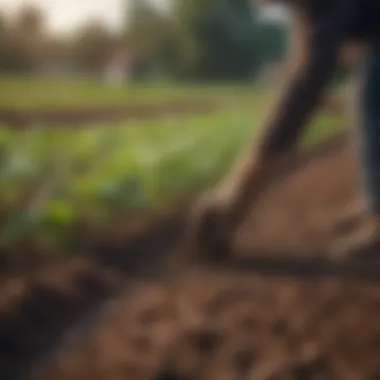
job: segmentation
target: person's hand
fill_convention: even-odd
[[[222,196],[218,190],[213,190],[203,194],[193,207],[190,215],[188,233],[188,241],[196,258],[202,261],[206,260],[213,262],[227,261],[231,253],[231,248],[233,237],[233,229],[230,220],[230,211],[231,203],[229,199]]]
[[[188,239],[193,251],[201,260],[216,261],[225,261],[229,259],[232,253],[233,243],[233,239],[238,228],[252,209],[252,206],[265,185],[265,181],[271,171],[273,164],[268,160],[263,160],[256,157],[250,156],[238,165],[236,169],[223,184],[203,195],[196,203],[190,215],[190,223],[188,231]]]

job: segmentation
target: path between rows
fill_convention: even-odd
[[[0,107],[0,123],[19,128],[27,127],[32,125],[67,126],[81,126],[93,123],[110,122],[114,122],[126,120],[146,120],[165,117],[171,117],[183,115],[193,115],[209,113],[215,109],[235,104],[235,100],[230,97],[211,98],[207,98],[167,101],[159,101],[152,103],[139,103],[126,105],[108,106],[66,107],[59,108],[55,107],[35,109],[20,109]]]

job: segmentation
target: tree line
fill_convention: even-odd
[[[47,28],[45,15],[36,7],[26,6],[11,18],[0,12],[0,72],[32,73],[41,70],[64,68],[68,70],[82,70],[86,72],[96,72],[100,70],[109,54],[117,45],[122,43],[120,36],[112,34],[101,22],[95,21],[87,23],[70,35],[65,37],[52,35]]]
[[[284,54],[287,32],[285,26],[279,23],[261,23],[257,10],[250,0],[172,0],[168,12],[158,8],[149,0],[131,0],[125,28],[118,34],[113,34],[99,22],[93,21],[86,24],[69,36],[63,37],[53,36],[47,32],[45,16],[37,8],[25,7],[11,20],[0,13],[0,71],[34,72],[42,68],[60,66],[70,69],[93,73],[99,73],[110,55],[116,49],[125,49],[132,51],[138,65],[148,73],[159,71],[170,77],[179,78],[217,80],[237,80],[253,76],[263,64],[280,60]]]
[[[261,21],[258,10],[251,0],[172,0],[170,12],[161,12],[153,6],[149,0],[131,0],[129,20],[126,30],[126,38],[141,55],[169,70],[172,75],[189,78],[193,77],[211,79],[240,79],[249,77],[255,74],[262,65],[271,62],[276,62],[282,59],[286,48],[287,31],[286,24]]]

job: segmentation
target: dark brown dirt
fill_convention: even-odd
[[[328,252],[331,241],[331,220],[339,214],[345,206],[354,201],[360,190],[356,163],[357,155],[352,142],[340,137],[329,142],[323,146],[305,156],[290,163],[289,174],[285,174],[276,180],[275,186],[271,186],[256,206],[249,220],[242,229],[240,239],[240,250],[247,251],[272,251],[272,255],[276,250],[280,256],[289,255],[289,251],[296,256],[320,257],[323,252]]]
[[[361,278],[344,278],[343,273],[327,261],[326,249],[332,238],[327,223],[332,215],[355,197],[357,185],[354,162],[354,151],[344,139],[339,139],[301,159],[292,172],[283,176],[257,207],[250,220],[241,231],[240,250],[246,265],[232,265],[221,270],[188,268],[169,277],[163,270],[167,253],[184,254],[175,247],[184,225],[178,220],[151,231],[136,238],[101,246],[86,260],[62,263],[25,274],[3,276],[3,284],[0,289],[0,378],[44,380],[88,379],[227,380],[231,379],[284,380],[291,379],[374,380],[380,378],[379,350],[380,324],[380,277],[374,264],[364,270],[372,269],[371,281],[366,282]],[[277,267],[260,262],[265,252]]]
[[[16,109],[0,108],[0,122],[11,126],[21,128],[33,125],[53,125],[70,127],[80,126],[84,124],[107,122],[112,122],[134,119],[153,119],[159,117],[173,116],[187,114],[202,114],[207,113],[220,106],[223,101],[212,99],[195,99],[193,100],[182,100],[129,105],[108,107],[64,108]]]
[[[379,287],[335,280],[302,281],[279,278],[270,280],[259,276],[248,276],[204,273],[190,275],[172,283],[144,284],[136,287],[133,292],[125,295],[108,308],[97,328],[66,341],[64,348],[51,363],[35,374],[37,380],[90,379],[227,379],[281,380],[290,379],[347,379],[364,380],[377,379],[380,374],[379,353]]]
[[[184,224],[177,215],[171,215],[164,220],[155,220],[151,226],[147,226],[147,232],[142,231],[123,239],[117,237],[111,242],[100,243],[88,254],[83,254],[81,258],[51,261],[33,268],[23,268],[17,271],[13,267],[13,273],[4,270],[0,271],[0,379],[12,379],[27,378],[31,367],[53,353],[61,344],[62,339],[72,326],[87,325],[104,308],[104,304],[124,290],[127,282],[133,281],[135,277],[146,278],[162,275],[165,268],[166,253],[177,242]]]

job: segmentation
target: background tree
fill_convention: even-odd
[[[92,21],[80,28],[76,34],[72,43],[72,59],[76,67],[84,71],[95,73],[100,72],[103,68],[106,61],[113,50],[117,46],[118,38],[108,31],[101,22],[96,21]]]
[[[276,62],[281,61],[284,57],[286,51],[287,39],[287,30],[284,24],[276,22],[260,23],[257,29],[257,33],[255,39],[256,53],[259,60],[258,64],[263,65],[270,62]]]
[[[6,17],[3,13],[0,12],[0,71],[4,71],[10,68],[11,64],[10,59],[10,44],[11,46],[10,37],[10,33],[9,28],[8,21]]]
[[[182,0],[172,3],[172,9],[179,60],[182,73],[187,76],[210,79],[226,79],[241,80],[254,75],[261,66],[271,62],[281,60],[285,53],[287,33],[286,24],[279,22],[261,22],[258,9],[250,0]]]
[[[2,22],[2,28],[4,33],[2,39],[2,69],[17,70],[28,72],[32,71],[38,67],[39,63],[43,58],[45,37],[45,18],[43,14],[38,8],[27,6],[20,10],[12,22]]]
[[[174,38],[173,20],[170,14],[166,14],[156,7],[149,0],[131,0],[128,15],[128,22],[125,33],[125,39],[130,49],[132,49],[137,59],[138,64],[137,71],[141,71],[160,68],[164,69],[166,66],[166,71],[176,71],[172,62],[174,58],[175,43]]]
[[[179,39],[178,46],[182,63],[186,74],[209,79],[237,79],[247,77],[254,68],[256,59],[254,42],[255,28],[255,15],[249,0],[182,0],[173,6],[173,16],[176,22]]]

